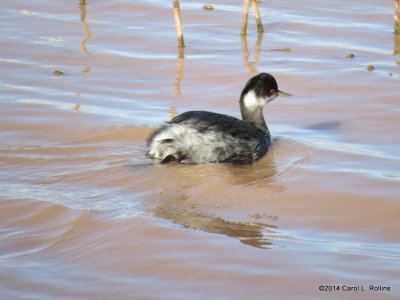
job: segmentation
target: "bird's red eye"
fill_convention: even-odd
[[[275,92],[275,89],[269,89],[269,93],[271,94]]]

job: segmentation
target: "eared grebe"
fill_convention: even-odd
[[[174,160],[183,163],[215,163],[228,162],[244,164],[251,163],[261,158],[267,151],[270,144],[270,133],[263,117],[263,106],[274,99],[279,95],[289,96],[289,94],[279,91],[277,83],[273,76],[267,73],[261,73],[248,80],[240,96],[240,107],[242,120],[227,115],[204,111],[191,111],[180,114],[151,134],[147,140],[149,149],[148,156],[160,160],[163,164]]]

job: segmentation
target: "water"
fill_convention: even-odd
[[[84,7],[70,1],[43,1],[32,3],[6,2],[1,15],[0,87],[2,108],[0,112],[0,271],[1,299],[286,299],[398,299],[400,295],[399,198],[400,163],[399,150],[399,36],[394,34],[392,3],[375,0],[327,2],[304,0],[293,5],[280,1],[261,3],[260,8],[266,32],[258,36],[251,14],[247,38],[239,36],[242,2],[221,0],[208,3],[182,1],[181,6],[186,46],[183,51],[177,48],[172,3],[164,1],[91,1]],[[282,90],[292,93],[294,97],[277,99],[264,109],[274,141],[269,153],[255,165],[237,166],[220,164],[200,165],[158,165],[146,158],[145,139],[154,129],[175,114],[188,110],[206,109],[238,116],[238,97],[246,79],[261,71],[271,72]],[[209,12],[201,8],[205,4],[212,4],[215,9]],[[58,69],[63,75],[53,74]]]

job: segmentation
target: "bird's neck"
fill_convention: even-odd
[[[264,132],[266,136],[270,136],[270,133],[264,118],[263,113],[262,107],[258,107],[250,109],[241,101],[240,106],[242,118],[242,120],[246,122],[251,124],[259,129]]]
[[[263,115],[263,100],[258,98],[253,91],[251,91],[246,93],[242,93],[240,99],[240,107],[242,118],[242,120],[253,125],[262,131],[263,131],[266,136],[270,136],[270,134]]]

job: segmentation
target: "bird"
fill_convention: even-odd
[[[263,115],[263,106],[279,96],[293,96],[288,93],[279,90],[276,80],[271,74],[263,72],[249,79],[241,92],[239,101],[242,120],[229,115],[206,111],[190,111],[180,114],[150,134],[147,140],[148,151],[147,156],[164,164],[174,161],[181,163],[192,164],[221,163],[251,164],[263,157],[267,152],[271,142],[271,136]]]

